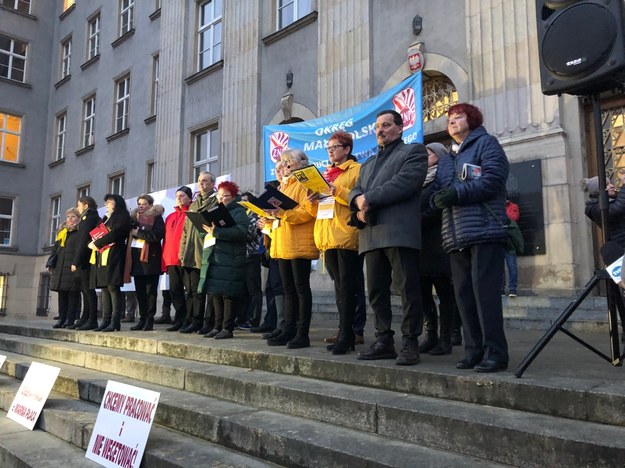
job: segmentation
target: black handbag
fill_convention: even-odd
[[[51,269],[57,268],[56,267],[58,259],[58,254],[55,252],[53,252],[49,257],[46,263],[46,268]]]

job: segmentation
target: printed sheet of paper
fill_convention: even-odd
[[[313,192],[323,195],[331,195],[331,189],[328,183],[323,177],[315,165],[309,165],[309,166],[293,171],[292,174],[304,188]]]

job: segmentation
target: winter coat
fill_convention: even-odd
[[[98,214],[96,209],[89,208],[84,212],[82,213],[80,222],[78,226],[78,243],[74,255],[73,264],[83,269],[88,268],[90,265],[91,249],[89,249],[88,245],[91,241],[90,232],[100,223],[100,217]]]
[[[103,216],[102,221],[109,231],[106,235],[94,241],[96,247],[101,248],[109,244],[113,244],[107,250],[101,253],[95,251],[95,264],[92,264],[90,275],[90,288],[100,288],[110,286],[122,286],[124,283],[124,271],[126,252],[126,242],[129,234],[130,226],[128,216],[122,217],[117,210],[111,214],[110,218]]]
[[[51,272],[50,281],[50,291],[80,291],[80,278],[77,272],[72,272],[71,267],[78,245],[80,237],[77,229],[70,231],[64,226],[61,231],[66,231],[64,246],[61,246],[61,242],[58,238],[54,245],[52,252],[58,255],[56,266]]]
[[[609,199],[607,218],[608,237],[607,241],[613,241],[625,248],[625,189],[621,189],[614,198]],[[598,198],[594,197],[587,202],[585,210],[586,216],[592,220],[597,226],[601,227],[601,212],[599,206],[599,202]]]
[[[144,214],[139,216],[135,208],[131,213],[132,220],[137,222],[138,226],[138,231],[134,238],[144,240],[145,242],[143,249],[131,247],[131,252],[132,264],[130,272],[132,276],[155,275],[161,275],[161,264],[162,250],[161,241],[163,238],[165,230],[165,225],[162,216],[164,209],[163,205],[155,204],[150,207]],[[142,252],[145,257],[147,252],[147,261],[141,261]]]
[[[457,251],[476,244],[485,243],[505,243],[507,238],[506,230],[501,224],[507,222],[505,207],[506,184],[509,170],[508,160],[503,149],[495,137],[488,134],[481,125],[470,133],[460,147],[458,154],[448,154],[439,159],[437,173],[433,186],[430,201],[433,205],[433,196],[441,189],[453,188],[457,191],[458,201],[454,206],[443,208],[442,223],[443,249],[447,252]],[[481,176],[462,181],[463,166],[467,163],[481,167]],[[491,214],[485,205],[489,206],[496,215]]]
[[[246,256],[247,246],[247,236],[250,220],[244,208],[236,202],[241,199],[238,197],[227,205],[228,210],[235,222],[235,226],[227,227],[214,227],[213,234],[216,240],[214,245],[203,249],[202,256],[202,265],[198,290],[200,292],[219,294],[226,297],[237,297],[243,295],[245,291]]]
[[[349,207],[348,198],[351,190],[355,185],[359,175],[361,165],[349,159],[337,167],[344,171],[333,182],[335,189],[334,215],[332,219],[318,219],[315,221],[314,234],[315,244],[320,251],[324,251],[330,249],[337,249],[358,250],[358,232],[356,228],[347,224],[351,216],[351,210]]]
[[[278,228],[272,231],[270,253],[272,259],[317,259],[320,255],[315,245],[313,232],[315,221],[316,208],[308,201],[306,191],[294,177],[290,177],[286,184],[280,187],[283,193],[298,203],[297,207],[286,211],[280,210],[278,214],[280,220]]]
[[[423,144],[406,144],[400,139],[391,143],[384,149],[379,149],[378,153],[369,159],[362,165],[359,178],[354,189],[350,192],[349,201],[351,208],[355,210],[354,198],[363,194],[370,206],[367,216],[368,221],[365,227],[359,230],[359,250],[361,254],[372,250],[390,247],[403,247],[417,249],[421,249],[421,225],[420,196],[427,171],[427,153]]]
[[[167,216],[165,222],[165,233],[162,245],[162,266],[163,270],[166,270],[168,266],[180,266],[180,259],[179,255],[180,249],[180,244],[183,230],[186,220],[186,212],[188,209],[187,205],[180,208],[179,206],[174,207],[174,211]]]
[[[186,218],[182,234],[180,244],[179,258],[182,266],[199,269],[202,267],[203,243],[206,233],[198,231],[190,220]],[[214,192],[204,196],[199,192],[189,207],[189,211],[200,212],[211,208],[218,204],[217,199]]]

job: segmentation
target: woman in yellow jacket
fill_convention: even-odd
[[[280,189],[287,196],[297,202],[298,206],[290,210],[277,210],[276,215],[280,220],[277,228],[272,231],[270,253],[271,258],[277,259],[284,293],[284,327],[279,334],[268,339],[267,344],[271,346],[286,346],[290,349],[310,347],[309,332],[312,310],[312,293],[310,285],[311,260],[319,258],[319,252],[315,246],[313,234],[315,206],[308,200],[306,191],[296,179],[291,176],[291,171],[308,165],[308,159],[305,153],[299,150],[287,150],[282,153],[283,173]]]
[[[353,138],[349,133],[340,130],[331,136],[327,150],[331,164],[323,174],[331,189],[332,197],[321,200],[323,208],[318,211],[314,232],[315,245],[323,253],[325,265],[334,283],[337,307],[339,314],[339,333],[335,344],[328,345],[328,349],[334,354],[345,354],[350,350],[354,350],[355,336],[352,326],[357,305],[357,296],[359,276],[357,271],[362,268],[358,255],[358,233],[355,227],[348,225],[351,213],[348,201],[348,195],[356,183],[360,172],[360,165],[352,154]],[[314,194],[308,198],[318,207],[319,194]],[[320,214],[325,211],[325,215]]]

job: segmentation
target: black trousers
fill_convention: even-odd
[[[311,264],[311,260],[307,259],[290,259],[292,260],[279,259],[278,263],[284,295],[285,321],[284,331],[290,333],[296,330],[300,335],[308,335],[312,311],[312,293],[310,285]]]
[[[259,326],[262,313],[262,298],[261,259],[259,254],[258,256],[249,257],[246,262],[246,271],[245,276],[246,294],[238,301],[241,305],[237,308],[242,312],[238,319],[240,324],[249,322],[254,326]]]
[[[200,280],[200,269],[184,267],[185,274],[184,279],[184,287],[187,299],[187,315],[186,322],[191,322],[197,326],[201,327],[203,325],[205,309],[206,295],[204,292],[198,292],[198,288]]]
[[[78,267],[78,271],[80,279],[80,284],[83,303],[83,310],[81,320],[86,323],[97,323],[97,294],[95,289],[90,289],[90,268],[89,266],[85,268]]]
[[[504,243],[485,243],[473,245],[460,251],[450,253],[452,275],[457,305],[462,319],[463,333],[465,340],[465,357],[472,358],[482,357],[505,363],[509,361],[508,350],[503,323],[503,310],[501,296],[502,281],[504,270]]]
[[[214,310],[215,322],[214,329],[220,330],[224,329],[232,332],[234,329],[236,312],[239,301],[235,298],[227,297],[220,294],[209,294],[209,300],[211,303]]]
[[[138,275],[134,277],[135,289],[139,311],[139,315],[141,319],[153,318],[155,316],[156,312],[158,293],[158,289],[159,275]]]
[[[187,299],[185,295],[185,289],[184,287],[186,274],[183,268],[179,266],[168,266],[167,271],[169,278],[169,290],[172,303],[175,309],[175,314],[174,323],[183,324],[186,319],[187,313]]]
[[[426,327],[426,330],[431,329],[436,331],[437,323],[440,328],[440,336],[449,338],[453,327],[455,307],[455,296],[452,282],[450,277],[444,276],[421,276],[421,286],[423,298],[423,312],[425,320],[431,324],[431,328]],[[440,321],[437,320],[436,305],[431,293],[433,286],[440,301],[439,310]]]
[[[358,270],[362,268],[357,251],[344,249],[329,249],[324,252],[325,265],[334,283],[336,302],[340,319],[340,327],[343,334],[348,328],[351,334],[357,306],[357,296],[359,285],[359,279]]]
[[[278,260],[270,259],[268,265],[268,273],[265,285],[265,297],[267,310],[263,322],[263,324],[271,328],[282,327],[284,323],[278,323],[278,314],[275,297],[278,296],[283,296],[283,291],[278,264]]]
[[[67,324],[72,324],[76,318],[80,315],[80,291],[57,291],[58,297],[58,302],[59,322]]]
[[[112,321],[114,323],[119,323],[123,310],[123,304],[122,293],[119,286],[115,285],[109,285],[109,286],[101,288],[102,294],[102,316],[104,323]]]
[[[419,269],[419,250],[403,247],[390,247],[381,249],[376,249],[365,253],[365,260],[367,271],[367,283],[369,294],[369,300],[375,316],[375,324],[378,337],[393,336],[392,323],[391,296],[391,285],[393,278],[401,293],[403,315],[401,330],[403,339],[417,340],[422,331],[423,321],[422,302]]]

